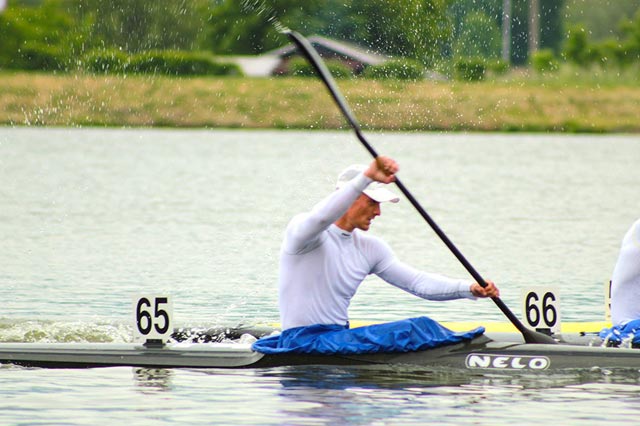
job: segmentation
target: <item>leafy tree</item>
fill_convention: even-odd
[[[69,13],[74,13],[78,21],[85,24],[89,35],[87,41],[90,47],[110,48],[115,47],[132,53],[155,49],[175,49],[192,50],[200,48],[204,35],[208,4],[208,0],[155,0],[151,2],[143,0],[66,0]]]
[[[448,0],[352,0],[367,18],[367,23],[365,27],[368,31],[366,41],[371,47],[375,46],[389,54],[413,58],[428,66],[433,65],[441,56],[441,52],[449,41],[451,34],[451,27],[449,19],[446,13]]]
[[[241,0],[222,0],[213,6],[208,17],[206,37],[206,47],[216,53],[225,54],[251,54],[258,53],[278,47],[283,43],[283,38],[278,36],[278,32],[269,18],[284,19],[283,12],[277,12],[275,7],[279,6],[277,1],[272,2],[274,7],[265,8],[260,0],[253,1]]]
[[[458,36],[454,44],[453,51],[454,57],[472,57],[495,58],[500,57],[501,49],[501,32],[495,21],[488,16],[483,12],[478,11],[467,14],[458,32]]]
[[[520,65],[526,63],[528,55],[528,4],[529,0],[511,0],[512,13],[511,22],[511,35],[510,50],[511,54],[510,61],[511,63]]]
[[[454,39],[459,37],[461,31],[465,20],[468,15],[479,12],[484,14],[494,21],[495,25],[501,26],[502,20],[502,12],[503,0],[486,0],[482,1],[472,0],[459,0],[451,2],[447,13],[450,15],[453,27],[453,35]]]
[[[636,12],[633,20],[623,20],[620,25],[620,29],[623,35],[622,49],[627,52],[631,60],[637,61],[640,60],[640,7]]]
[[[623,20],[619,26],[619,30],[615,32],[621,36],[617,37],[610,37],[604,40],[599,41],[595,41],[587,35],[587,31],[582,25],[577,24],[570,28],[564,52],[566,59],[582,66],[586,66],[590,64],[595,63],[606,66],[616,65],[617,66],[623,66],[633,63],[637,63],[640,59],[640,9],[636,14],[633,20]]]
[[[539,0],[540,10],[540,49],[551,49],[554,54],[560,54],[564,40],[564,31],[562,13],[564,9],[564,4],[565,0]]]
[[[640,8],[640,0],[565,0],[566,4],[563,8],[562,12],[564,19],[563,25],[565,29],[570,29],[578,25],[582,26],[587,32],[593,41],[600,41],[613,38],[617,39],[624,36],[624,32],[620,25],[620,21],[631,20]]]
[[[369,33],[370,17],[362,8],[362,2],[356,2],[349,0],[323,0],[314,2],[316,6],[308,11],[309,15],[304,21],[295,25],[304,25],[304,30],[310,34],[315,33],[338,39],[354,41],[359,40],[367,40]]]
[[[589,62],[590,50],[588,41],[588,37],[585,30],[581,26],[577,25],[570,29],[568,35],[564,50],[564,55],[567,60],[583,66]]]
[[[67,52],[74,44],[73,34],[74,22],[72,18],[62,10],[60,0],[46,0],[38,7],[22,6],[18,4],[11,4],[0,16],[0,67],[11,68],[34,68],[28,65],[33,55],[39,57],[44,68],[62,68],[66,66],[63,62]]]
[[[260,0],[222,0],[213,7],[209,22],[208,42],[211,49],[218,53],[257,53],[277,47],[287,42],[276,30],[273,24],[277,22],[290,28],[309,34],[315,33],[354,42],[392,55],[413,57],[425,63],[431,63],[438,57],[443,44],[447,42],[450,34],[450,28],[446,14],[447,0],[321,0],[314,2],[301,2],[293,0],[274,0],[268,4]]]
[[[562,16],[564,0],[539,0],[540,49],[549,48],[557,53],[561,50],[563,42],[563,27]],[[529,54],[529,11],[530,0],[511,0],[511,38],[510,42],[511,62],[515,64],[526,64]],[[472,0],[466,0],[461,2],[466,9],[466,13],[473,11],[484,11],[495,23],[502,30],[502,0],[488,0],[484,2],[479,2]],[[464,10],[459,9],[454,12],[458,16],[456,34],[462,23]]]

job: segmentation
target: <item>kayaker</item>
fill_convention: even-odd
[[[640,219],[633,223],[623,238],[618,258],[614,268],[611,283],[611,318],[613,326],[622,326],[634,320],[640,320]]]
[[[385,186],[395,181],[395,174],[400,166],[391,158],[382,156],[367,166],[350,166],[339,175],[336,189],[309,212],[297,215],[288,223],[280,255],[279,304],[282,330],[317,324],[348,326],[348,307],[360,284],[371,273],[391,284],[424,299],[435,300],[470,299],[499,296],[499,289],[489,280],[485,288],[471,281],[454,279],[431,273],[420,271],[398,260],[388,244],[381,239],[367,233],[373,219],[381,214],[380,204],[386,202],[396,203],[400,199]]]

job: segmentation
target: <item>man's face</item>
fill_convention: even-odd
[[[350,224],[354,228],[360,229],[364,231],[368,230],[373,219],[381,214],[380,203],[372,199],[365,194],[361,194],[348,210],[348,216]]]

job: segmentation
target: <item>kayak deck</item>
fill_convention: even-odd
[[[250,344],[221,343],[178,343],[155,347],[148,347],[141,344],[85,343],[53,343],[49,344],[27,343],[2,343],[0,347],[0,363],[12,363],[21,365],[54,368],[76,367],[81,368],[108,366],[172,367],[203,367],[234,368],[247,366],[255,363],[262,358],[262,354],[252,351]]]
[[[525,344],[521,335],[514,333],[488,333],[472,340],[417,352],[345,355],[280,354],[266,355],[253,351],[248,343],[171,343],[158,347],[124,343],[0,343],[0,363],[5,363],[48,368],[80,368],[118,366],[127,366],[157,368],[263,368],[298,365],[331,365],[352,366],[375,365],[411,365],[430,368],[446,367],[482,371],[492,370],[513,371],[542,371],[556,369],[629,368],[640,369],[640,351],[636,349],[601,347],[599,338],[595,335],[566,334],[555,336],[561,344]]]

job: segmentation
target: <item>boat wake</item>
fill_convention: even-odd
[[[133,334],[131,326],[114,322],[100,321],[83,322],[83,321],[68,322],[49,320],[36,320],[0,318],[0,342],[7,343],[70,343],[74,342],[81,343],[131,343]]]
[[[77,321],[69,322],[50,320],[37,320],[0,318],[0,343],[132,343],[134,339],[133,327],[129,324],[107,321]],[[175,328],[168,342],[173,343],[183,342],[196,343],[251,343],[259,338],[277,331],[277,329],[269,326],[240,325],[232,327],[228,326],[201,327],[187,327]]]

